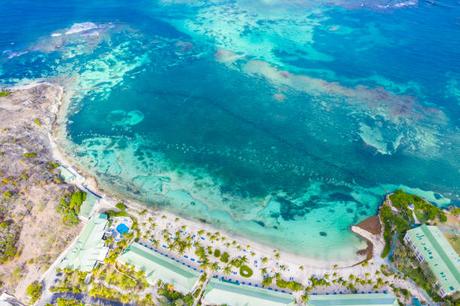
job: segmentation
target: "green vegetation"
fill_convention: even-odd
[[[127,207],[124,203],[120,202],[116,204],[115,207],[121,211],[125,211],[127,208]]]
[[[380,257],[385,258],[390,252],[393,235],[397,235],[398,240],[402,240],[407,230],[409,230],[415,221],[413,216],[413,212],[422,224],[429,221],[433,222],[437,220],[444,222],[447,220],[445,213],[439,208],[416,195],[408,194],[401,190],[398,190],[389,196],[392,206],[399,211],[395,212],[386,204],[381,207],[380,212],[380,218],[384,226],[384,234],[385,246]],[[413,211],[408,206],[413,205]]]
[[[191,294],[184,295],[181,293],[175,290],[173,285],[164,283],[160,281],[159,282],[158,294],[163,297],[167,300],[168,305],[185,305],[189,306],[193,305],[194,299],[193,295]]]
[[[132,232],[131,232],[124,234],[121,240],[117,243],[115,247],[110,250],[107,256],[104,261],[108,264],[115,264],[118,257],[128,246],[130,244],[134,237],[134,233]]]
[[[127,217],[128,215],[129,214],[125,211],[123,210],[121,211],[109,210],[105,212],[104,212],[109,218],[120,217]]]
[[[248,278],[252,276],[253,274],[253,270],[249,267],[245,265],[241,265],[239,271],[240,275],[243,277]]]
[[[272,285],[274,278],[275,277],[265,276],[262,281],[262,286],[264,287],[268,287]]]
[[[40,282],[36,281],[35,281],[29,285],[26,289],[26,293],[30,300],[30,304],[33,304],[38,301],[41,296],[43,288],[42,284]]]
[[[90,297],[100,298],[119,301],[122,303],[128,303],[136,298],[136,296],[132,294],[125,294],[121,293],[114,289],[105,286],[101,284],[98,284],[94,283],[88,293]]]
[[[5,191],[4,191],[2,195],[3,197],[3,199],[7,200],[12,199],[10,198],[14,195],[13,194],[11,191],[7,190]]]
[[[10,91],[6,90],[0,90],[0,97],[6,97],[10,95],[11,93]]]
[[[229,254],[227,252],[223,252],[225,253],[222,253],[220,257],[220,261],[224,263],[228,263],[229,261]]]
[[[408,217],[404,218],[401,213],[401,215],[394,213],[388,205],[384,205],[380,210],[380,218],[383,224],[384,228],[383,237],[384,235],[385,245],[384,249],[382,252],[381,257],[384,258],[389,254],[391,248],[391,244],[393,236],[393,234],[397,234],[398,238],[402,239],[406,231],[410,229],[410,225],[407,219]]]
[[[85,305],[81,302],[75,299],[67,298],[58,298],[56,301],[55,305],[60,306],[83,306]]]
[[[139,270],[135,270],[133,266],[117,264],[114,265],[110,264],[106,264],[98,267],[93,270],[93,274],[94,278],[104,282],[113,286],[115,286],[123,290],[143,290],[148,287],[148,283],[144,271]]]
[[[59,164],[57,162],[49,161],[46,166],[48,170],[53,170],[59,167]]]
[[[425,223],[429,221],[433,221],[437,218],[442,222],[447,221],[445,213],[441,209],[418,196],[406,193],[402,190],[398,190],[390,195],[390,199],[394,207],[401,211],[404,215],[408,217],[408,221],[413,222],[412,211],[411,212],[408,206],[412,204],[414,207],[414,211],[417,218],[421,223]]]
[[[19,237],[19,228],[11,221],[2,221],[0,224],[0,264],[3,264],[15,257],[17,253],[17,249],[16,245]]]
[[[110,300],[139,305],[153,305],[153,299],[150,293],[141,298],[140,293],[148,289],[148,284],[144,272],[135,270],[132,266],[117,264],[102,264],[94,269],[91,273],[68,269],[57,271],[62,274],[61,279],[55,286],[51,288],[51,292],[60,293],[87,294],[91,297],[102,298]],[[64,300],[62,305],[67,305],[72,306],[81,304],[74,304],[74,301],[68,302]],[[84,282],[90,274],[92,278],[89,283]]]
[[[76,270],[69,269],[65,269],[57,271],[62,274],[62,280],[60,281],[54,286],[50,288],[50,292],[61,293],[69,293],[78,294],[86,291],[87,287],[85,283],[85,279],[89,273]]]
[[[451,214],[455,216],[459,216],[460,214],[460,207],[451,207],[449,211],[450,211]]]
[[[23,154],[23,157],[26,158],[33,158],[37,157],[37,153],[35,152],[27,152]]]
[[[311,278],[310,276],[311,287],[314,287],[327,286],[331,284],[324,278],[317,278],[313,276]]]
[[[79,223],[78,215],[80,211],[81,204],[86,200],[87,193],[79,190],[72,193],[68,194],[62,198],[57,209],[59,213],[63,214],[63,221],[65,224],[74,225]]]
[[[460,254],[460,236],[456,235],[446,235],[446,237],[449,242],[457,253],[458,254]]]
[[[294,281],[287,281],[281,278],[279,274],[278,274],[276,278],[276,284],[279,288],[283,288],[288,289],[294,291],[298,291],[303,290],[303,286],[299,283]]]
[[[41,127],[42,125],[42,123],[40,119],[39,118],[35,118],[33,121],[37,126]]]
[[[221,251],[219,249],[215,249],[214,252],[214,257],[219,258],[221,255]]]

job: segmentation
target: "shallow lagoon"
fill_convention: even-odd
[[[3,44],[2,79],[13,83],[25,78],[56,77],[75,92],[68,124],[68,137],[76,145],[71,150],[79,162],[99,177],[105,186],[137,199],[298,254],[334,260],[351,258],[364,244],[348,231],[350,226],[375,213],[384,194],[402,185],[425,190],[431,200],[446,204],[446,197],[458,202],[460,190],[459,77],[459,29],[454,26],[459,7],[448,2],[449,8],[411,1],[369,1],[362,7],[351,2],[265,1],[178,2],[174,1],[134,2],[126,12],[119,2],[75,1],[61,8],[42,12],[54,21],[53,27],[38,22],[35,35],[28,34],[28,42],[12,37],[18,47]],[[68,21],[53,15],[55,10],[62,10]]]

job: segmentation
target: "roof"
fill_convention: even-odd
[[[76,177],[74,173],[71,172],[68,168],[63,166],[59,166],[60,175],[64,180],[64,181],[68,183],[73,181]]]
[[[437,226],[432,226],[422,225],[422,226],[409,230],[406,234],[410,239],[414,246],[423,257],[437,280],[439,285],[447,295],[460,290],[460,257],[456,252]]]
[[[307,304],[309,306],[321,306],[332,305],[336,306],[340,305],[355,306],[371,305],[378,306],[387,306],[398,305],[398,301],[392,294],[374,293],[368,294],[344,294],[322,295],[310,295],[309,300]]]
[[[193,288],[198,279],[199,275],[197,272],[187,268],[171,259],[159,254],[152,250],[138,243],[132,243],[127,249],[118,259],[120,262],[132,265],[138,269],[145,271],[147,279],[152,284],[159,280],[174,285],[175,289],[184,293],[190,292]]]
[[[90,216],[92,211],[95,206],[95,205],[98,200],[98,198],[90,192],[86,192],[85,190],[86,194],[86,198],[84,202],[82,204],[80,208],[79,216],[83,218],[88,219]]]
[[[289,294],[276,292],[266,289],[257,288],[249,286],[236,284],[222,281],[213,278],[209,283],[205,292],[204,299],[207,303],[218,304],[224,304],[234,306],[258,306],[262,305],[267,306],[295,305],[293,296]]]
[[[91,271],[97,261],[102,261],[107,256],[108,248],[104,246],[104,241],[102,240],[106,226],[108,222],[106,214],[101,214],[97,216],[94,216],[89,220],[76,242],[66,255],[66,256],[59,265],[60,268],[68,268],[77,269],[83,271]]]

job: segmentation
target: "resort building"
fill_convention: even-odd
[[[426,264],[431,272],[430,276],[434,276],[437,288],[441,297],[450,296],[460,293],[460,257],[437,226],[431,226],[424,225],[407,231],[404,240],[409,247],[414,251],[416,257],[419,262]]]
[[[320,295],[310,295],[307,304],[309,306],[336,306],[340,305],[355,306],[395,306],[399,305],[397,300],[395,296],[390,294],[369,293],[371,294],[342,294]]]
[[[61,165],[61,166],[58,167],[60,174],[61,177],[65,182],[70,183],[71,183],[76,179],[77,175],[73,170]]]
[[[77,269],[83,271],[91,271],[96,264],[103,261],[108,252],[108,247],[105,247],[103,239],[104,233],[108,223],[107,217],[104,213],[91,218],[85,226],[78,239],[58,266],[61,268],[66,268]]]
[[[133,265],[136,269],[144,271],[148,280],[151,284],[155,284],[159,280],[173,285],[176,290],[185,293],[191,292],[198,280],[199,274],[193,270],[183,266],[183,265],[163,255],[159,254],[145,246],[138,243],[132,243],[118,259],[121,263]]]
[[[261,306],[259,305],[270,306],[295,305],[294,297],[290,294],[278,292],[271,290],[259,288],[222,281],[213,278],[209,283],[203,297],[203,304],[216,305],[247,306]]]
[[[86,192],[86,198],[84,202],[82,204],[80,208],[79,217],[80,218],[84,220],[88,220],[88,219],[91,215],[95,206],[98,200],[99,202],[99,198],[94,195],[86,190],[82,190]]]

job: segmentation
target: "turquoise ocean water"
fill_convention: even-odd
[[[35,1],[0,1],[0,83],[12,84],[43,78],[53,79],[74,91],[67,129],[72,146],[70,153],[101,180],[104,186],[127,196],[180,214],[294,253],[332,260],[351,258],[364,244],[349,231],[350,226],[374,214],[385,193],[401,187],[420,194],[441,205],[460,203],[460,0],[339,0],[317,1],[308,0],[122,1],[105,0]]]

